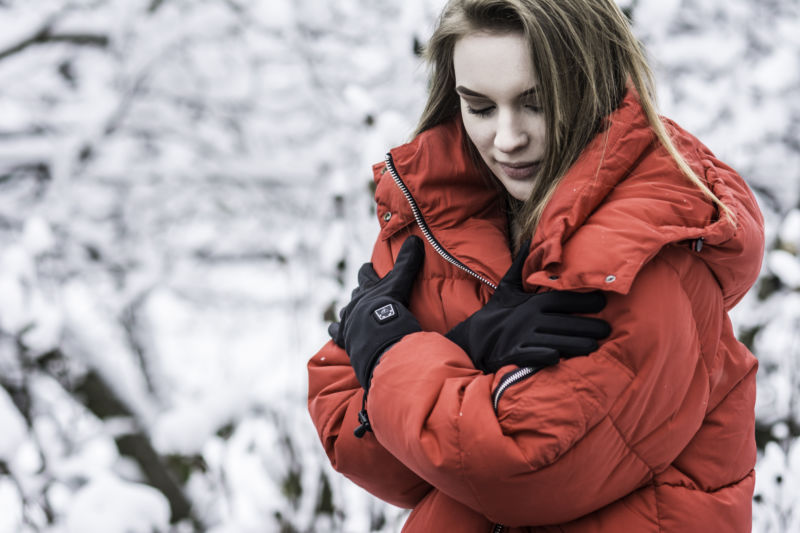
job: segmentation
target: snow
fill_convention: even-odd
[[[44,480],[33,475],[42,471],[43,464],[41,451],[33,440],[27,439],[22,441],[16,451],[13,461],[10,465],[10,470],[21,478],[17,480],[22,484],[29,484],[32,489],[41,485]]]
[[[35,291],[29,299],[31,321],[20,338],[30,355],[34,357],[48,353],[59,345],[64,325],[62,313],[54,303],[48,300],[41,291]]]
[[[102,532],[107,533],[151,533],[155,531],[167,531],[169,522],[169,506],[163,495],[153,488],[140,484],[123,482],[111,476],[102,476],[93,479],[77,492],[74,497],[66,518],[66,533]]]
[[[62,460],[55,458],[55,464],[54,469],[57,473],[59,479],[72,481],[90,479],[103,476],[112,469],[119,458],[119,452],[113,439],[103,435],[97,435],[82,442],[80,450]]]
[[[665,36],[670,28],[667,22],[674,18],[676,13],[680,7],[681,0],[665,0],[663,1],[640,2],[641,5],[636,5],[635,22],[637,27],[650,34],[661,36]],[[624,1],[622,5],[623,7],[627,4]],[[633,2],[626,2],[629,6]]]
[[[7,331],[13,332],[17,332],[24,324],[21,320],[24,315],[24,311],[25,299],[23,289],[16,279],[3,275],[0,279],[0,292],[4,296],[0,301],[0,327]]]
[[[796,511],[800,506],[800,478],[797,473],[800,472],[800,446],[796,440],[786,451],[774,442],[768,443],[763,454],[760,458],[758,474],[755,483],[756,502],[754,506],[754,513],[759,519],[762,531],[786,532],[800,530],[800,515]]]
[[[30,288],[36,277],[34,262],[22,246],[10,246],[4,250],[0,251],[0,294],[4,294],[0,301],[0,328],[6,331],[18,333],[24,327],[29,325],[31,320],[29,298],[31,294]]]
[[[785,285],[791,289],[800,289],[800,258],[790,252],[783,250],[772,250],[768,256],[768,264],[770,269],[781,281]]]
[[[787,251],[794,253],[796,256],[800,251],[800,209],[792,209],[786,216],[780,227],[779,237],[783,246],[786,247]]]
[[[9,478],[2,476],[0,479],[0,508],[3,512],[0,515],[0,533],[19,533],[22,523],[22,504],[17,488]]]
[[[264,27],[280,31],[292,26],[294,19],[294,11],[292,3],[288,0],[275,0],[268,2],[258,2],[253,14],[257,17],[257,21],[265,26]]]
[[[780,48],[775,50],[767,57],[761,60],[752,73],[753,78],[759,81],[759,87],[768,93],[776,93],[790,89],[796,86],[800,80],[800,64],[795,52],[788,48]]]
[[[747,42],[739,35],[726,33],[721,31],[717,34],[708,31],[701,34],[689,34],[671,39],[671,46],[659,52],[658,63],[674,66],[678,66],[685,62],[687,57],[691,57],[693,62],[700,68],[713,72],[717,72],[729,67],[745,55],[747,48]],[[653,24],[660,28],[664,28],[664,24]],[[669,6],[669,1],[664,3]]]
[[[0,388],[0,427],[3,428],[3,437],[0,441],[0,461],[5,462],[10,462],[15,455],[18,449],[27,437],[26,423],[14,404],[12,399],[8,394],[5,389]]]
[[[46,252],[54,246],[54,237],[51,229],[47,221],[40,216],[34,216],[26,220],[21,237],[22,244],[31,256],[36,256]]]
[[[154,444],[159,451],[166,454],[178,454],[189,455],[201,453],[203,445],[221,428],[230,423],[235,422],[245,403],[238,391],[220,390],[215,392],[213,400],[209,398],[201,398],[197,401],[175,406],[168,411],[160,413],[152,431]]]

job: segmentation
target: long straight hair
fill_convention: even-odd
[[[674,160],[681,173],[694,184],[733,222],[733,213],[713,193],[690,167],[674,145],[657,112],[654,80],[642,47],[633,34],[627,19],[613,0],[450,0],[446,5],[425,51],[431,72],[428,99],[415,132],[419,133],[450,119],[460,111],[460,101],[455,89],[453,58],[455,44],[461,37],[478,32],[500,33],[521,33],[528,43],[535,72],[538,76],[540,102],[544,111],[547,136],[545,153],[530,196],[514,214],[520,230],[515,246],[523,239],[532,236],[546,206],[560,181],[594,136],[601,131],[604,118],[618,108],[630,81],[639,93],[641,106],[656,137]],[[483,172],[491,175],[470,140],[466,148]]]

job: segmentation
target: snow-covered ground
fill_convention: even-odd
[[[0,532],[92,533],[103,532],[398,531],[405,513],[375,500],[330,469],[306,412],[306,360],[327,340],[326,320],[346,299],[377,232],[370,192],[370,164],[381,159],[386,148],[407,140],[423,103],[426,72],[413,51],[429,34],[443,0],[269,0],[0,0],[0,479]],[[733,314],[738,333],[760,358],[757,437],[761,446],[754,510],[754,532],[799,530],[800,428],[800,8],[796,2],[744,0],[620,0],[633,16],[635,30],[646,44],[658,77],[663,112],[691,130],[750,181],[767,217],[768,249],[761,280]]]

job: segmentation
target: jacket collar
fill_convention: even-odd
[[[409,143],[392,149],[390,153],[394,168],[416,204],[435,238],[444,248],[474,272],[496,284],[504,273],[511,261],[504,198],[498,185],[478,170],[463,148],[465,135],[460,118],[455,119],[423,132]],[[385,163],[378,163],[372,167],[376,184],[375,194],[381,231],[379,238],[386,239],[416,221],[408,200],[395,182]]]

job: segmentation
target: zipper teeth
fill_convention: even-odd
[[[504,377],[494,393],[493,406],[495,413],[497,413],[500,398],[505,391],[508,388],[515,383],[533,374],[536,370],[532,367],[523,367]]]
[[[500,533],[503,531],[504,527],[503,525],[498,523],[499,524],[496,524],[492,530],[492,533]]]
[[[496,290],[497,286],[487,279],[479,274],[475,272],[448,253],[435,238],[427,225],[415,200],[395,169],[391,153],[387,153],[385,159],[386,165],[394,180],[406,198],[411,208],[416,222],[426,239],[441,257],[458,268],[474,277],[483,283]]]

